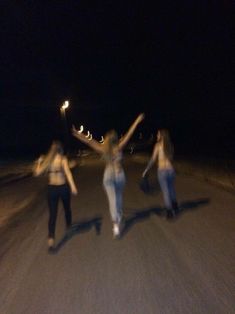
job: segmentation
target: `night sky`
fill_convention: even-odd
[[[15,157],[21,153],[28,154],[37,153],[46,149],[53,138],[61,138],[64,131],[59,109],[64,100],[69,99],[72,105],[67,112],[68,125],[74,124],[78,126],[83,123],[98,138],[110,128],[116,128],[121,135],[140,111],[146,113],[146,120],[139,130],[147,137],[161,127],[169,128],[176,147],[180,153],[216,154],[235,155],[235,125],[232,68],[234,57],[232,30],[232,12],[234,8],[229,0],[213,1],[192,1],[188,0],[151,2],[133,1],[99,1],[93,2],[76,0],[58,1],[15,1],[1,1],[0,38],[1,43],[0,64],[1,73],[0,96],[1,101],[0,142],[2,154],[11,154]]]

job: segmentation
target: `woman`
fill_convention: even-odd
[[[75,137],[84,143],[88,145],[97,152],[101,154],[104,159],[106,164],[103,177],[103,184],[108,198],[109,204],[109,208],[112,221],[113,225],[113,233],[114,237],[120,236],[120,229],[122,217],[122,199],[123,189],[125,185],[125,174],[121,163],[123,155],[122,152],[139,123],[144,119],[144,115],[140,114],[136,119],[129,129],[127,133],[119,140],[116,131],[112,130],[106,133],[104,140],[104,143],[102,144],[94,140],[88,140],[84,134],[80,133],[74,128],[73,128],[72,132]]]
[[[53,141],[48,153],[44,158],[41,157],[39,158],[34,170],[34,175],[38,176],[43,173],[48,173],[48,197],[49,215],[48,230],[49,228],[48,237],[48,245],[51,249],[54,245],[55,234],[55,230],[58,207],[58,203],[61,198],[64,207],[66,224],[67,228],[71,227],[72,217],[70,203],[70,190],[75,196],[77,193],[77,189],[74,182],[72,174],[69,167],[67,158],[64,155],[62,146],[59,141]]]
[[[177,202],[176,197],[174,185],[175,173],[172,163],[173,159],[173,146],[171,142],[168,130],[164,129],[160,129],[157,134],[157,142],[155,145],[152,156],[146,168],[143,173],[143,178],[157,160],[158,172],[158,178],[163,195],[165,205],[167,212],[167,218],[171,218],[175,216],[179,211]]]

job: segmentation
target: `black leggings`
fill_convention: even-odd
[[[48,185],[48,198],[49,214],[49,218],[48,227],[49,231],[48,236],[52,238],[54,238],[55,234],[56,218],[57,218],[58,204],[60,197],[62,201],[65,213],[66,226],[68,227],[70,226],[72,221],[72,217],[70,203],[70,195],[71,195],[69,186],[66,184],[62,184],[64,185]]]

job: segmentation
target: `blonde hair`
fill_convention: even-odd
[[[62,143],[59,141],[53,141],[48,152],[44,158],[41,165],[42,173],[44,173],[48,171],[51,165],[51,164],[55,158],[56,155],[58,154],[63,155],[64,153]]]
[[[174,154],[174,150],[173,145],[171,141],[169,131],[166,129],[161,129],[159,130],[160,136],[160,141],[162,141],[163,145],[163,149],[164,153],[169,160],[172,161],[173,159]]]
[[[115,130],[111,130],[107,132],[105,136],[104,147],[104,155],[106,160],[111,160],[114,154],[115,148],[118,148],[119,139],[118,138],[117,132]]]

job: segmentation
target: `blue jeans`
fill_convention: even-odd
[[[122,217],[122,213],[123,209],[122,210],[123,200],[123,191],[125,184],[125,175],[123,170],[121,168],[119,171],[115,171],[113,167],[108,165],[105,169],[103,180],[103,184],[108,198],[110,214],[112,219],[113,223],[120,223]]]
[[[163,195],[165,205],[167,209],[172,209],[173,207],[173,205],[176,201],[176,196],[174,184],[175,178],[175,173],[174,169],[158,169],[158,178],[159,182]]]

